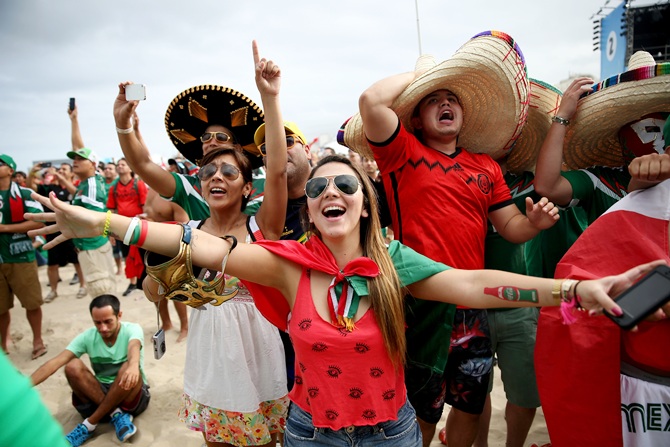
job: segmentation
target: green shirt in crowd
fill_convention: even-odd
[[[7,447],[65,447],[70,445],[66,440],[61,427],[52,416],[32,384],[29,378],[20,373],[11,363],[4,353],[0,352],[0,397],[0,424],[2,428],[0,432],[0,446]]]
[[[139,340],[141,345],[139,366],[143,381],[146,385],[147,381],[144,372],[144,352],[143,345],[144,335],[141,326],[135,323],[121,322],[121,327],[115,343],[112,347],[106,345],[96,327],[90,328],[77,336],[66,348],[78,358],[84,354],[88,354],[92,368],[98,381],[105,384],[111,384],[115,379],[122,364],[127,361],[128,353],[128,343],[134,339]]]
[[[80,206],[92,210],[102,212],[106,211],[107,195],[105,187],[105,182],[103,177],[96,174],[82,181],[78,187],[72,202],[73,205]],[[109,239],[103,236],[97,236],[97,237],[73,239],[73,243],[78,250],[94,250],[104,245]]]
[[[24,212],[36,213],[43,212],[42,204],[32,199],[30,195],[33,191],[27,188],[20,187],[16,183],[12,182],[9,190],[0,191],[0,224],[4,224],[20,223],[24,221],[23,216]],[[28,237],[26,233],[0,233],[0,263],[26,263],[35,261],[35,251],[32,244],[32,240]],[[14,209],[14,216],[12,216],[12,206]]]

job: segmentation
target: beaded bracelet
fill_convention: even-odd
[[[108,210],[103,230],[102,236],[106,237],[109,235],[109,231],[111,222],[111,218],[112,214],[111,210]]]

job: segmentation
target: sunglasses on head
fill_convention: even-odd
[[[287,150],[288,150],[294,147],[296,143],[299,143],[304,144],[301,139],[294,135],[287,135],[286,138]],[[266,143],[262,143],[258,148],[263,156],[266,156]]]
[[[234,143],[234,138],[230,135],[224,132],[206,132],[201,135],[200,139],[202,143],[206,143],[214,138],[219,142],[224,142],[233,141]]]
[[[358,191],[360,184],[358,179],[355,175],[345,174],[340,175],[323,177],[314,177],[308,180],[305,187],[305,192],[308,198],[315,199],[319,197],[327,189],[331,179],[336,188],[342,193],[348,195],[353,195]]]
[[[200,168],[197,174],[198,178],[202,181],[206,181],[212,178],[218,170],[225,179],[232,181],[236,180],[240,175],[240,170],[236,166],[226,163],[224,163],[217,167],[217,165],[213,163],[210,163]]]

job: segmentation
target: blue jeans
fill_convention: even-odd
[[[327,428],[317,428],[313,425],[311,415],[291,402],[284,435],[284,447],[312,447],[316,445],[338,447],[366,447],[370,446],[379,447],[389,446],[400,447],[422,447],[422,438],[415,412],[411,404],[407,402],[398,410],[398,420],[390,421],[368,426],[353,426],[335,430]]]

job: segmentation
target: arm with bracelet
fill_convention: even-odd
[[[557,280],[524,276],[501,271],[448,269],[410,285],[409,290],[414,296],[477,308],[560,306],[562,302],[576,300],[578,291],[580,305],[594,314],[601,313],[604,309],[615,315],[621,315],[621,309],[610,299],[631,285],[635,279],[663,262],[657,261],[633,268],[622,274],[578,283],[567,280]],[[216,237],[198,230],[192,230],[190,241],[191,257],[190,262],[215,271],[226,265],[226,272],[241,279],[278,289],[292,306],[301,273],[300,267],[255,244],[242,244],[232,253],[233,241]],[[31,232],[32,235],[62,232],[55,239],[45,246],[47,249],[67,239],[75,237],[90,237],[102,234],[106,228],[113,237],[128,233],[132,219],[111,213],[106,214],[71,206],[60,201],[52,194],[49,199],[32,194],[35,199],[55,210],[56,213],[26,214],[27,219],[56,222],[53,226]],[[171,257],[178,255],[182,249],[182,238],[186,230],[182,226],[142,221],[143,228],[140,232],[138,243],[145,249]]]

